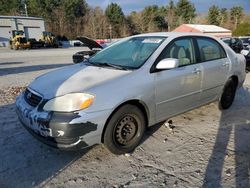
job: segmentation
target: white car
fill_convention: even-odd
[[[118,154],[130,152],[140,143],[146,128],[176,115],[217,100],[221,109],[228,109],[233,102],[237,88],[241,87],[245,79],[245,59],[243,55],[237,54],[223,42],[213,37],[194,33],[172,33],[154,33],[138,35],[123,39],[104,49],[89,59],[77,64],[62,68],[43,75],[35,79],[28,87],[25,92],[19,95],[16,100],[17,114],[24,127],[34,136],[46,144],[63,149],[79,149],[102,143],[112,152]]]

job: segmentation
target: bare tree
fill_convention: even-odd
[[[86,21],[84,32],[86,36],[93,38],[98,39],[96,38],[102,39],[107,38],[109,31],[109,24],[105,15],[103,11],[100,7],[96,7],[96,8],[90,10],[87,16],[86,17],[87,20]]]

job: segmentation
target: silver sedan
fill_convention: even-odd
[[[227,109],[232,105],[237,88],[241,87],[245,79],[245,60],[242,55],[234,53],[227,45],[213,37],[199,34],[189,33],[150,33],[125,38],[103,50],[82,63],[62,68],[43,75],[35,79],[24,92],[17,97],[16,102],[17,113],[21,122],[30,133],[46,144],[62,149],[79,149],[102,143],[113,153],[119,154],[133,151],[140,142],[146,128],[176,115],[217,100],[221,109]]]

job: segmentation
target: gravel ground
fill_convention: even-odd
[[[250,75],[247,75],[247,79],[243,87],[237,93],[235,102],[229,110],[223,111],[218,110],[217,103],[213,103],[172,118],[170,122],[162,125],[156,125],[147,131],[141,144],[133,153],[117,156],[110,153],[101,144],[90,149],[76,152],[64,152],[49,147],[39,142],[30,135],[20,124],[15,113],[14,103],[15,97],[30,82],[39,75],[46,72],[72,63],[71,55],[75,52],[81,50],[80,48],[37,50],[23,51],[10,51],[6,49],[0,49],[0,167],[0,187],[122,187],[230,187],[250,187],[250,91]]]

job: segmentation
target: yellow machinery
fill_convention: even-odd
[[[9,45],[10,49],[12,49],[17,50],[21,48],[24,49],[30,48],[30,44],[24,36],[24,32],[20,30],[13,30],[11,31],[12,37],[10,38]]]
[[[44,43],[44,47],[53,47],[58,48],[59,45],[57,40],[53,33],[49,32],[43,32],[41,39],[39,41]]]

